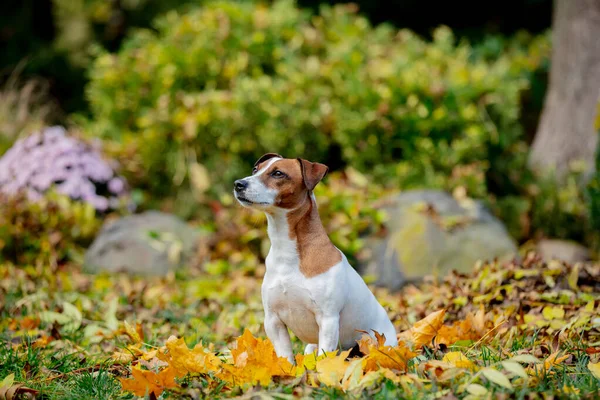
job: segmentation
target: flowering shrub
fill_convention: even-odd
[[[91,204],[73,201],[68,197],[50,190],[45,196],[34,202],[28,201],[24,192],[9,196],[0,192],[0,263],[4,261],[10,261],[20,265],[34,265],[38,263],[44,266],[56,266],[62,262],[76,259],[82,256],[85,246],[90,244],[101,225],[101,221],[96,215],[95,209]]]
[[[62,127],[55,126],[48,128],[16,141],[0,160],[0,192],[10,196],[24,191],[29,200],[40,200],[43,194],[54,186],[57,192],[68,196],[74,200],[80,200],[93,206],[97,211],[102,212],[119,208],[127,193],[126,183],[124,179],[116,175],[112,167],[102,158],[97,150],[67,135]]]

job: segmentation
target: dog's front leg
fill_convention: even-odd
[[[324,315],[317,319],[317,321],[319,328],[319,332],[318,355],[336,350],[339,342],[339,326],[340,320],[339,315]]]
[[[277,315],[271,312],[266,312],[264,324],[266,333],[273,344],[276,353],[278,357],[284,357],[288,359],[290,363],[295,364],[291,341],[287,327],[285,325]]]

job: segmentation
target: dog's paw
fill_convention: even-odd
[[[304,354],[306,355],[314,353],[317,349],[318,348],[317,344],[309,344],[305,347]]]

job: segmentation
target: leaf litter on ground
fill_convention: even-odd
[[[214,275],[199,271],[159,278],[137,278],[124,275],[87,275],[68,265],[52,272],[40,267],[19,268],[5,263],[0,268],[1,331],[0,366],[0,398],[98,398],[102,392],[107,398],[147,397],[180,398],[291,395],[298,397],[333,397],[348,396],[420,398],[425,394],[473,399],[515,396],[593,398],[600,388],[600,266],[594,263],[570,265],[558,261],[545,263],[532,252],[519,263],[480,262],[471,274],[453,273],[438,281],[431,279],[405,287],[396,294],[375,286],[373,290],[387,309],[398,331],[398,346],[384,346],[385,339],[376,332],[364,332],[359,344],[361,356],[351,357],[348,351],[303,355],[301,342],[294,338],[295,364],[278,357],[263,331],[260,286],[264,268],[241,268]],[[82,376],[102,377],[84,386]]]

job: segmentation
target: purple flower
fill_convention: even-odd
[[[0,159],[0,192],[12,195],[24,190],[29,200],[36,201],[41,198],[46,191],[53,187],[59,192],[92,205],[99,211],[105,211],[122,203],[120,200],[127,197],[126,189],[127,185],[123,178],[117,176],[111,164],[100,155],[98,142],[93,147],[68,135],[64,128],[56,125],[17,141]]]
[[[120,178],[114,178],[109,181],[108,186],[109,191],[114,194],[120,194],[124,191],[125,187],[124,181]]]

